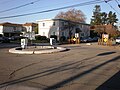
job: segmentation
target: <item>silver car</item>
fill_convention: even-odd
[[[119,44],[120,44],[120,37],[117,37],[116,39],[116,43]]]

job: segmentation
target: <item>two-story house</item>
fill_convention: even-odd
[[[67,39],[72,37],[76,35],[74,34],[77,33],[79,34],[79,38],[83,37],[87,37],[90,36],[90,26],[89,24],[74,22],[68,20],[60,19],[46,19],[37,21],[38,23],[38,34],[42,36],[47,36],[45,37],[50,38],[51,35],[56,35],[57,37],[58,42],[63,35],[66,39]]]
[[[1,23],[0,26],[0,34],[2,34],[4,36],[8,37],[15,36],[16,34],[16,36],[21,34],[22,28],[22,24],[17,24],[11,23],[5,22],[7,23]]]
[[[28,23],[22,24],[18,24],[6,22],[4,23],[0,23],[0,34],[1,34],[6,37],[19,36],[21,35],[19,34],[22,34],[24,32],[33,32],[37,26],[37,24],[35,23]]]

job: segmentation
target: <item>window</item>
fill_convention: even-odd
[[[81,33],[82,38],[84,35],[84,33]]]
[[[16,27],[14,25],[13,29],[16,30]]]
[[[61,22],[62,26],[64,26],[64,22]]]
[[[45,36],[45,32],[43,32],[43,36]]]
[[[82,24],[81,26],[80,24],[80,28],[83,28]]]
[[[43,23],[43,28],[45,25],[45,23]]]
[[[55,35],[55,32],[53,32],[53,35]]]
[[[55,26],[55,22],[53,22],[53,26]]]
[[[64,32],[62,32],[62,36],[64,36]]]

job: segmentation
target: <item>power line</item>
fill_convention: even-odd
[[[120,7],[120,5],[118,1],[116,0],[115,0],[118,5],[119,9]]]
[[[116,12],[117,12],[118,15],[120,15],[120,13],[111,5],[107,2],[106,3]]]
[[[82,6],[94,4],[99,3],[105,2],[104,1],[96,0],[98,1],[94,0],[92,1],[86,2],[72,5],[58,8],[48,10],[37,12],[24,14],[14,15],[12,16],[0,17],[0,19],[11,18],[20,17],[24,16],[33,15],[37,14],[50,12],[59,10],[68,8]]]
[[[32,11],[37,9],[46,8],[46,7],[49,8],[52,6],[57,6],[62,4],[66,4],[65,5],[69,3],[71,3],[71,1],[67,1],[69,2],[63,2],[55,4],[46,5],[37,7],[33,7],[31,10],[31,8],[27,9],[24,10],[27,11],[27,12],[32,10]],[[74,1],[76,1],[74,0],[72,0]],[[76,0],[77,1],[79,0]]]
[[[118,5],[120,3],[116,0],[115,0]]]
[[[20,8],[30,5],[31,5],[37,2],[42,1],[40,0],[35,0],[35,1],[24,4],[19,6],[8,9],[1,11],[0,12],[1,13],[9,11]]]

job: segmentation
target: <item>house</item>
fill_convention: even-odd
[[[63,36],[67,39],[75,36],[76,33],[78,33],[79,38],[84,37],[89,37],[90,35],[90,25],[85,23],[72,22],[72,21],[61,19],[46,19],[37,21],[38,23],[38,34],[42,36],[47,36],[45,37],[49,38],[53,35],[56,35],[57,37],[58,42],[62,36],[63,38]]]
[[[24,24],[23,25],[24,29],[26,32],[30,32],[34,31],[37,26],[37,24],[35,23],[26,23]]]
[[[35,23],[28,23],[22,24],[18,24],[6,22],[5,23],[1,23],[0,26],[0,34],[1,34],[6,37],[19,36],[21,36],[19,35],[24,33],[22,32],[30,32],[34,31],[37,26],[37,24]]]
[[[4,36],[8,37],[20,35],[22,30],[22,24],[17,24],[6,22],[5,23],[1,23],[0,26],[0,34],[2,34]]]

